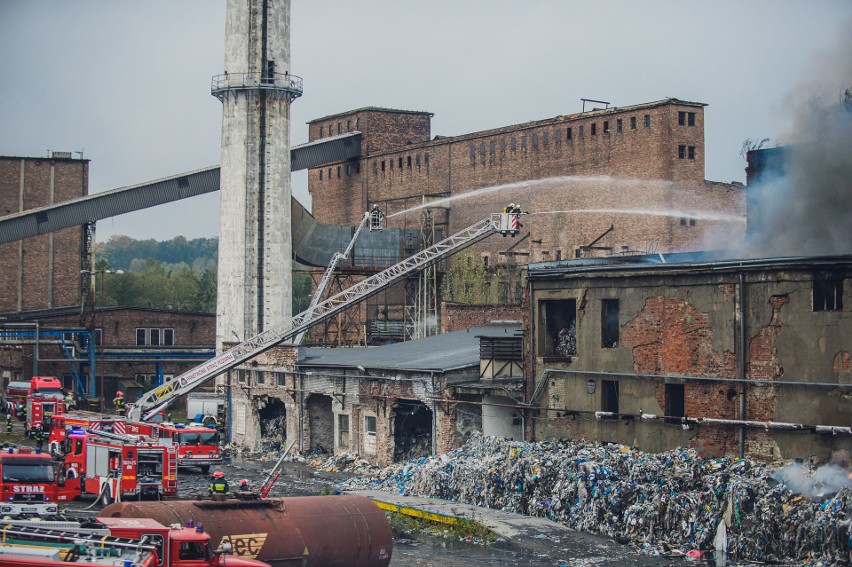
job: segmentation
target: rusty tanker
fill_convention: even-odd
[[[203,524],[203,529],[210,534],[212,545],[217,546],[230,541],[234,555],[265,561],[275,567],[303,566],[312,567],[388,567],[392,551],[392,535],[390,525],[382,510],[367,498],[351,495],[276,498],[248,500],[227,499],[223,501],[203,500],[119,502],[109,505],[100,512],[99,517],[151,518],[165,525],[192,522]]]

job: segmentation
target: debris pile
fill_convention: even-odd
[[[621,445],[566,441],[528,443],[476,437],[461,448],[447,454],[389,466],[368,477],[353,478],[342,484],[344,490],[381,489],[412,495],[435,497],[524,514],[546,517],[577,530],[608,535],[620,541],[629,541],[653,555],[671,551],[725,549],[729,559],[764,561],[820,561],[824,564],[846,565],[852,559],[850,521],[852,489],[847,485],[815,502],[775,479],[773,468],[737,458],[702,459],[693,449],[683,449],[652,455]]]

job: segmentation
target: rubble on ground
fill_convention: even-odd
[[[626,446],[578,441],[515,442],[496,438],[474,437],[463,447],[447,454],[394,465],[341,483],[344,490],[382,489],[407,495],[435,497],[551,519],[574,529],[611,536],[618,541],[630,542],[652,554],[722,549],[727,545],[727,557],[734,560],[772,562],[793,560],[825,565],[847,565],[852,557],[852,532],[850,526],[852,483],[845,475],[834,486],[839,489],[821,495],[799,493],[783,482],[793,469],[776,469],[744,459],[732,458],[702,459],[695,450],[683,448],[659,454],[648,454]],[[815,482],[824,492],[827,484],[823,479]]]

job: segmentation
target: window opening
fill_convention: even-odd
[[[572,127],[568,127],[566,131],[566,138],[567,140],[571,140],[572,138]]]
[[[603,299],[601,310],[601,343],[603,348],[617,348],[619,339],[619,299]]]
[[[666,423],[682,423],[680,418],[685,417],[685,389],[683,384],[665,384],[665,405]]]
[[[323,170],[320,169],[319,172],[319,180],[322,181],[323,179]]]
[[[678,124],[682,126],[686,124],[686,112],[682,111],[678,111]]]
[[[602,380],[601,385],[601,411],[616,414],[620,414],[619,399],[619,381]],[[606,418],[613,419],[618,417],[616,416],[608,417]]]
[[[412,158],[409,154],[409,156],[407,156],[407,168],[410,169],[411,169],[412,165]]]
[[[592,136],[596,135],[597,133],[597,127],[596,123],[592,123],[591,125],[590,132]]]
[[[687,122],[688,126],[695,126],[695,119],[696,113],[694,112],[689,112],[688,115],[688,120]]]
[[[616,124],[616,129],[617,133],[622,133],[623,129],[623,120],[621,119],[617,119]]]
[[[686,146],[684,145],[679,145],[678,148],[678,157],[679,159],[683,159],[685,158],[686,150]]]
[[[631,117],[630,120],[630,127],[633,131],[634,130],[637,128],[637,124],[636,117]]]
[[[338,429],[339,433],[338,438],[338,442],[339,448],[345,449],[349,447],[349,415],[341,414],[338,417]]]
[[[609,121],[604,121],[603,124],[603,133],[607,134],[611,132],[610,131]]]
[[[174,328],[164,328],[163,331],[163,346],[173,346],[175,343],[174,332]]]
[[[644,114],[644,125],[646,128],[651,126],[651,118],[650,114],[646,114],[645,116]]]
[[[584,125],[580,125],[578,131],[578,136],[581,138],[585,137],[584,136]]]
[[[695,146],[688,146],[688,153],[687,155],[688,159],[693,160],[695,159]]]
[[[145,346],[147,343],[147,330],[144,328],[136,328],[136,346]]]
[[[576,355],[576,299],[567,299],[565,300],[547,300],[539,302],[539,329],[543,329],[543,335],[539,334],[539,355],[547,357],[567,358]]]
[[[843,279],[835,276],[819,275],[815,275],[813,282],[813,312],[826,311],[841,311],[843,308]]]

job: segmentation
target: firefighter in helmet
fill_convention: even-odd
[[[124,394],[122,391],[118,391],[113,401],[114,406],[116,411],[116,414],[120,416],[125,416],[125,405]]]
[[[45,432],[42,424],[40,424],[36,428],[35,433],[36,447],[40,452],[43,448],[45,437]]]
[[[371,231],[382,230],[384,222],[385,215],[381,210],[378,204],[373,204],[372,208],[370,212],[370,225],[369,227]]]
[[[12,416],[11,412],[7,412],[6,415],[6,430],[7,434],[11,434],[12,432]]]
[[[249,492],[250,490],[247,479],[241,479],[239,483],[239,491],[242,492]]]
[[[211,476],[211,482],[208,489],[209,494],[212,496],[219,494],[226,495],[230,494],[229,490],[228,483],[223,472],[219,471],[215,471]]]

